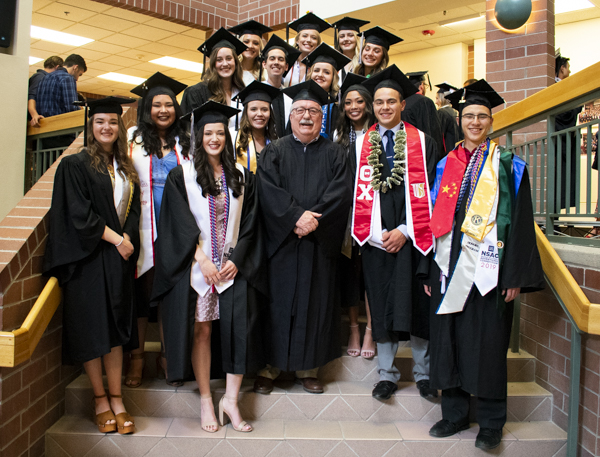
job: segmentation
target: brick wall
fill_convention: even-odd
[[[553,394],[553,421],[566,431],[568,419],[569,381],[571,368],[570,349],[571,324],[552,292],[548,289],[532,294],[525,294],[522,298],[521,325],[521,347],[536,357],[536,382]],[[580,392],[579,433],[579,456],[584,457],[600,455],[600,439],[598,435],[600,428],[600,336],[584,335],[582,339],[582,362]],[[600,270],[589,268],[579,265],[567,265],[576,280],[592,303],[600,303]]]
[[[473,79],[474,77],[474,45],[470,45],[469,47],[468,45],[468,68],[467,79]]]
[[[65,387],[80,373],[81,368],[61,365],[62,336],[61,311],[60,306],[30,359],[14,368],[0,368],[0,455],[4,457],[38,457],[44,455],[44,432],[64,414]],[[47,215],[51,202],[53,180],[58,162],[51,167],[0,224],[0,331],[10,331],[19,328],[47,281],[41,274],[46,235]],[[123,117],[127,127],[135,124],[137,112],[136,108],[127,110]],[[64,154],[76,153],[83,140],[78,138]]]

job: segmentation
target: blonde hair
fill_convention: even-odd
[[[351,67],[349,71],[350,73],[354,73],[354,70],[359,66],[361,50],[360,47],[360,40],[356,31],[352,30],[344,30],[344,32],[351,32],[354,36],[356,41],[354,55],[351,62]],[[339,31],[338,33],[338,41],[335,49],[339,52],[343,54],[343,52],[339,43]]]
[[[329,64],[332,68],[333,75],[331,84],[329,92],[328,92],[331,98],[337,98],[338,93],[340,89],[339,82],[339,74],[331,64]],[[311,79],[313,69],[314,65],[309,68],[307,75],[307,79]],[[326,62],[317,62],[320,63],[328,63]]]
[[[251,71],[255,79],[259,79],[258,78],[260,71],[260,67],[261,63],[258,57],[262,52],[265,43],[262,37],[259,36],[259,45],[258,56],[254,60],[253,67]],[[245,34],[240,37],[240,39],[243,43],[245,36],[257,36],[252,34]],[[237,57],[241,64],[244,58],[242,54]]]
[[[316,32],[317,36],[317,43],[315,47],[320,45],[322,41],[321,35],[320,34],[317,30],[313,29],[304,29],[297,33],[294,39],[294,46],[299,49],[298,41],[301,34],[306,31],[309,30],[313,30]]]
[[[372,76],[382,71],[387,68],[389,61],[389,55],[388,51],[385,47],[381,46],[382,52],[382,58],[380,64],[372,70],[372,72],[366,75],[366,68],[364,62],[359,65],[355,69],[354,73],[365,77],[370,75]],[[364,47],[361,51],[361,54],[364,49]],[[371,42],[367,44],[372,44]]]

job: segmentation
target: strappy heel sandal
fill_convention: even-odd
[[[365,336],[363,339],[363,347],[361,351],[361,357],[368,360],[373,359],[376,353],[376,345],[374,349],[366,349],[364,348],[367,332],[371,333],[372,329],[368,327],[366,327],[365,332]],[[376,344],[375,343],[372,338],[372,334],[371,337],[371,341],[374,346]]]
[[[135,423],[133,418],[126,412],[123,412],[115,415],[117,432],[122,435],[127,434],[133,433],[135,430]],[[122,398],[122,395],[112,395],[111,393],[110,398]],[[124,426],[126,422],[131,422],[131,425]]]
[[[104,395],[98,396],[94,396],[92,400],[95,419],[98,429],[100,433],[111,433],[116,431],[117,427],[116,423],[108,424],[111,420],[116,422],[116,418],[113,412],[110,408],[108,410],[98,414],[95,414],[95,406],[96,399],[99,399],[107,397],[106,392]]]
[[[348,345],[347,350],[347,354],[352,357],[356,357],[360,355],[361,351],[360,344],[360,334],[359,330],[357,330],[358,336],[358,348],[352,347],[350,346],[350,342],[352,339],[352,331],[353,327],[358,329],[359,325],[357,324],[355,325],[349,325],[350,333]]]
[[[124,381],[124,385],[130,388],[139,388],[142,384],[142,375],[139,376],[131,376],[127,374]],[[142,360],[145,358],[145,354],[143,353],[132,353],[130,356],[130,361],[135,360]],[[128,372],[131,371],[131,361]],[[143,375],[143,371],[144,365],[142,365],[142,373]]]
[[[224,416],[226,415],[229,421],[231,422],[233,429],[239,432],[249,432],[253,431],[253,427],[244,420],[239,423],[237,427],[233,424],[230,413],[224,408],[224,402],[225,398],[231,401],[235,401],[237,404],[237,398],[231,398],[224,395],[221,399],[219,403],[219,419],[221,426],[225,426]],[[244,428],[249,426],[249,429]]]
[[[201,408],[201,428],[205,431],[210,433],[214,433],[218,431],[218,424],[216,421],[204,422],[204,416]],[[201,404],[207,404],[210,399],[211,406],[214,413],[214,407],[212,404],[212,395],[208,395],[204,396],[201,395]],[[209,428],[214,426],[214,429]]]

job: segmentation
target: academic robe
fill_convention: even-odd
[[[459,140],[459,131],[456,116],[457,116],[456,112],[452,107],[447,105],[441,108],[437,112],[438,118],[442,134],[443,142],[444,156],[448,155],[448,152],[452,151]]]
[[[201,81],[195,85],[187,87],[184,91],[182,98],[181,105],[180,104],[183,114],[188,113],[195,109],[199,107],[209,100],[213,95],[205,83]]]
[[[555,185],[556,193],[555,200],[557,213],[563,208],[576,206],[576,189],[579,181],[576,168],[578,157],[577,153],[580,146],[576,141],[576,136],[575,132],[569,132],[561,135],[555,139],[556,148],[555,163]],[[583,107],[578,107],[555,116],[555,131],[558,132],[573,127],[577,124],[577,118]],[[558,195],[558,181],[557,177],[559,162],[561,167],[560,186],[560,195]],[[567,177],[568,173],[570,177],[569,195],[569,201],[567,205]],[[570,151],[568,150],[567,137],[570,137]],[[560,142],[560,156],[558,155],[559,147],[558,142]],[[570,165],[570,172],[566,169]]]
[[[140,187],[135,185],[129,213],[122,228],[115,207],[111,178],[104,165],[104,173],[96,171],[91,164],[91,156],[85,151],[63,158],[56,171],[43,269],[45,275],[57,277],[63,293],[63,364],[73,364],[89,361],[109,353],[113,347],[124,346],[127,351],[138,347],[137,325],[133,296],[134,276],[139,247]],[[135,249],[134,254],[127,261],[123,259],[114,245],[101,239],[107,226],[120,235],[128,234]]]
[[[272,142],[262,151],[258,166],[258,187],[265,227],[270,283],[271,354],[269,363],[283,370],[305,370],[319,367],[340,356],[340,293],[338,263],[351,200],[351,177],[347,169],[343,147],[320,136],[305,147],[291,135]],[[306,210],[321,213],[318,229],[301,239],[293,232],[296,223]]]
[[[219,294],[219,304],[220,320],[213,321],[212,358],[211,370],[214,378],[223,375],[217,367],[221,366],[224,373],[244,374],[264,367],[266,350],[262,336],[268,331],[264,317],[268,290],[259,217],[258,203],[254,175],[244,170],[246,184],[244,188],[243,203],[238,241],[229,258],[239,270],[232,285]],[[168,380],[192,380],[193,372],[191,364],[197,293],[191,286],[191,269],[199,237],[201,233],[190,207],[190,202],[187,194],[182,166],[178,166],[169,173],[165,186],[159,222],[159,235],[155,243],[156,256],[153,300],[162,299],[161,313],[164,331],[166,357],[168,361]]]
[[[373,338],[376,341],[387,337],[389,332],[398,332],[400,340],[408,340],[411,335],[429,340],[429,301],[424,291],[422,278],[427,276],[430,261],[413,246],[412,239],[408,238],[405,244],[397,253],[392,254],[366,243],[361,247],[363,273],[367,296],[371,313]],[[406,223],[406,202],[404,180],[400,186],[394,185],[385,193],[380,193],[382,229],[392,230]],[[426,167],[430,188],[434,183],[437,152],[436,144],[431,137],[425,135]],[[381,182],[392,174],[387,160],[382,159]],[[359,161],[362,142],[357,140],[356,149],[356,160]]]
[[[432,138],[437,148],[435,159],[437,163],[444,155],[443,137],[435,103],[427,97],[419,93],[416,93],[406,98],[406,106],[401,115],[402,120],[416,127]]]
[[[289,126],[289,116],[291,108],[292,100],[293,99],[282,93],[272,100],[272,106],[277,137],[281,138],[286,135],[291,133]]]
[[[507,394],[507,356],[513,316],[513,302],[505,303],[505,309],[502,313],[497,306],[497,290],[521,287],[521,294],[544,289],[544,278],[535,236],[529,177],[525,167],[516,198],[514,186],[510,190],[512,202],[512,215],[497,287],[482,297],[475,285],[472,289],[462,312],[447,314],[435,314],[442,299],[439,267],[435,261],[431,261],[430,279],[431,295],[430,383],[432,388],[447,389],[458,387],[474,396],[496,399],[505,399]],[[468,198],[463,198],[461,206],[455,214],[449,275],[453,272],[461,251],[461,227],[466,214]],[[468,187],[464,195],[469,193]]]

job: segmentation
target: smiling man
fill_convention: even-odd
[[[503,151],[487,137],[493,123],[492,108],[505,102],[484,79],[446,97],[459,112],[465,140],[438,163],[436,181],[432,194],[435,204],[430,226],[436,239],[436,254],[430,273],[430,286],[425,289],[431,296],[431,386],[442,390],[442,419],[430,429],[430,436],[447,437],[469,427],[470,395],[477,396],[476,417],[480,427],[475,446],[485,450],[493,449],[500,444],[506,416],[507,374],[507,356],[513,313],[513,300],[522,292],[532,292],[543,288],[544,280],[535,238],[529,179],[525,162],[508,152]]]
[[[373,105],[377,123],[356,140],[357,167],[352,220],[352,235],[361,247],[365,285],[371,313],[373,338],[377,343],[379,381],[371,395],[380,400],[388,400],[397,389],[400,373],[394,363],[399,341],[410,339],[415,365],[413,371],[415,380],[422,396],[426,398],[437,396],[437,392],[429,388],[428,340],[429,336],[429,301],[417,276],[419,270],[427,271],[427,254],[431,251],[433,240],[429,226],[431,206],[428,189],[434,178],[436,149],[434,141],[414,126],[401,121],[401,114],[405,106],[405,98],[417,91],[405,75],[394,65],[362,82],[373,94]]]

